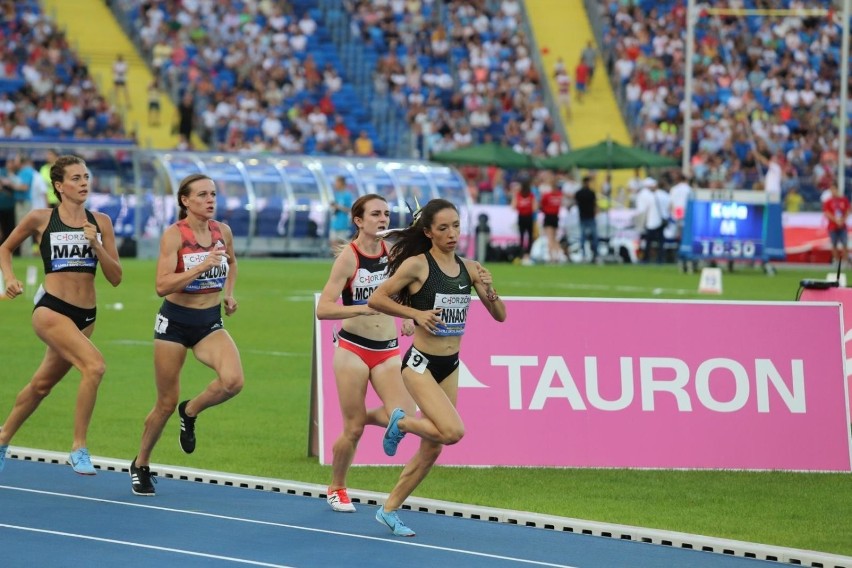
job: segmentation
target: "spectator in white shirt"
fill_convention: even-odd
[[[551,139],[546,148],[546,152],[548,156],[553,157],[567,152],[568,148],[567,144],[562,140],[559,134],[552,134]]]
[[[69,132],[73,130],[77,123],[77,117],[71,109],[60,108],[56,110],[57,125],[63,132]]]
[[[23,116],[18,116],[15,124],[10,132],[9,137],[19,139],[29,139],[33,137],[33,133],[31,129]]]
[[[656,263],[660,264],[665,261],[664,239],[664,233],[668,220],[668,211],[670,211],[670,199],[668,193],[660,188],[656,179],[649,177],[643,181],[643,186],[637,197],[637,216],[640,222],[639,230],[644,232],[645,245],[643,251],[643,263],[650,262],[651,252],[654,248]]]
[[[52,101],[47,101],[37,114],[37,122],[40,128],[47,129],[58,127],[58,118]]]
[[[676,228],[675,237],[678,241],[681,238],[687,205],[693,195],[693,191],[687,176],[680,172],[677,175],[678,182],[670,189],[670,216],[674,223]]]
[[[275,140],[283,132],[284,127],[282,122],[273,109],[269,109],[266,114],[261,123],[261,130],[263,134],[263,138],[266,140]]]
[[[305,12],[300,20],[299,19],[298,26],[299,28],[304,35],[309,37],[314,35],[317,28],[317,23],[313,20],[308,12]]]

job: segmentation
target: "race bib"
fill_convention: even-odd
[[[424,374],[427,368],[429,362],[428,358],[412,346],[406,361],[406,366],[419,374]]]
[[[169,322],[168,318],[167,318],[162,315],[158,313],[156,317],[155,324],[155,332],[158,334],[165,334],[167,330]]]
[[[471,301],[470,290],[470,286],[464,286],[468,291],[460,290],[460,294],[449,294],[439,293],[435,295],[434,308],[440,308],[441,312],[440,316],[442,321],[437,330],[433,333],[438,336],[460,336],[464,334],[468,311]]]

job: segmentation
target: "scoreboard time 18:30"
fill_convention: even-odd
[[[692,252],[695,257],[733,259],[748,259],[759,258],[763,255],[764,237],[764,220],[765,206],[761,204],[743,203],[728,201],[695,201],[693,205],[693,233]]]

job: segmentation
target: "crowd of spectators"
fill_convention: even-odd
[[[191,131],[199,132],[210,148],[231,151],[376,155],[380,151],[365,114],[353,111],[351,86],[321,20],[321,12],[304,3],[245,0],[222,2],[195,0],[118,0],[113,4],[133,17],[139,42],[150,59],[159,84],[185,102],[187,116],[179,121],[184,146],[191,145]],[[834,12],[751,16],[716,15],[705,4],[696,25],[690,164],[695,185],[706,187],[759,187],[765,175],[765,163],[770,156],[782,165],[784,193],[794,186],[806,201],[812,201],[835,180],[838,162],[837,114],[839,107],[840,22]],[[523,29],[521,0],[343,0],[351,21],[352,38],[376,55],[374,91],[391,99],[403,112],[418,143],[418,157],[494,140],[536,156],[564,151],[543,94],[544,85]],[[0,1],[0,136],[18,138],[132,139],[124,130],[119,113],[96,86],[58,27],[40,12],[37,2]],[[686,39],[686,0],[599,0],[603,24],[601,49],[637,144],[680,159],[682,152]],[[730,0],[725,8],[825,8],[825,2],[794,0]],[[486,194],[503,181],[488,168],[470,171],[472,185]]]
[[[346,113],[335,108],[345,99],[353,98],[347,70],[342,69],[333,44],[325,31],[322,13],[313,3],[245,0],[224,3],[195,0],[119,0],[114,4],[131,16],[143,51],[150,57],[159,82],[188,101],[193,120],[186,120],[210,148],[232,151],[374,155],[381,152],[362,112],[352,111],[349,99]],[[567,146],[559,138],[544,98],[543,85],[531,53],[531,45],[523,30],[520,0],[344,0],[341,5],[350,15],[352,38],[375,56],[374,93],[402,110],[417,141],[419,156],[397,156],[427,158],[433,153],[497,139],[520,151],[537,155],[562,152]],[[490,169],[464,170],[474,191],[495,192],[506,202],[501,178]],[[189,135],[183,135],[182,148],[191,144]]]
[[[734,0],[700,4],[695,27],[692,122],[690,161],[693,178],[699,187],[762,188],[766,160],[772,157],[780,163],[784,174],[783,189],[786,194],[794,186],[806,201],[819,203],[819,195],[835,181],[838,167],[838,129],[841,23],[827,2],[792,0]],[[685,108],[686,0],[645,1],[598,0],[604,23],[602,47],[610,74],[622,100],[636,144],[681,159],[683,150],[682,126]],[[763,9],[750,15],[716,14],[708,8]],[[801,14],[772,12],[779,9],[823,9],[826,13],[812,12]]]
[[[376,153],[373,137],[366,132],[371,128],[347,103],[345,113],[336,108],[351,99],[338,58],[317,16],[318,10],[306,9],[295,10],[292,3],[267,0],[237,0],[230,2],[212,2],[200,0],[119,0],[114,4],[131,18],[144,54],[150,58],[158,81],[181,100],[187,100],[194,120],[185,120],[209,148],[226,151],[372,155]],[[192,145],[191,138],[181,131],[184,146]]]
[[[121,116],[103,94],[99,92],[86,66],[71,48],[65,35],[50,18],[43,14],[35,1],[0,0],[0,137],[27,140],[75,139],[80,140],[131,140],[134,134],[125,132]]]
[[[403,113],[416,141],[416,157],[427,159],[436,153],[493,141],[505,144],[519,152],[539,156],[554,155],[568,149],[560,138],[544,95],[547,87],[534,60],[531,42],[525,33],[521,1],[516,0],[347,0],[343,3],[352,17],[352,36],[378,57],[374,77],[374,89],[378,96],[388,96]],[[509,203],[502,174],[492,168],[462,168],[474,197],[483,202]]]
[[[352,17],[353,35],[379,55],[375,76],[375,91],[380,94],[388,93],[396,104],[402,108],[418,142],[419,157],[428,158],[431,154],[489,141],[500,141],[523,153],[544,155],[555,133],[554,121],[544,98],[545,85],[531,55],[532,44],[523,29],[521,1],[517,0],[452,0],[445,2],[430,0],[348,0],[345,4]]]

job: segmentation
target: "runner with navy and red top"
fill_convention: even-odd
[[[352,240],[339,248],[328,280],[317,303],[316,314],[318,319],[342,320],[340,331],[335,333],[334,341],[336,345],[333,363],[340,406],[343,419],[343,431],[333,446],[332,481],[328,488],[327,502],[336,512],[354,512],[355,508],[346,490],[346,477],[365,426],[370,425],[386,426],[392,409],[401,407],[414,411],[414,404],[402,382],[399,344],[395,318],[378,312],[368,307],[367,302],[372,293],[387,277],[388,251],[384,241],[378,235],[389,228],[390,212],[386,199],[376,194],[369,194],[356,199],[351,208],[351,218],[358,230]],[[365,400],[369,383],[384,404],[380,407],[367,410]],[[411,335],[414,331],[413,322],[404,319],[401,333]]]
[[[233,295],[237,272],[231,228],[213,220],[216,207],[216,186],[212,179],[202,174],[193,174],[183,179],[178,190],[179,220],[165,230],[162,237],[157,267],[156,290],[164,301],[155,321],[154,357],[157,392],[157,401],[145,421],[139,452],[130,467],[132,490],[136,495],[153,496],[155,492],[150,471],[151,454],[168,420],[177,407],[180,419],[180,446],[185,453],[192,453],[196,447],[195,420],[203,410],[227,401],[242,390],[244,379],[239,352],[231,336],[224,328],[221,313],[223,305],[227,317],[236,312],[238,305]],[[178,404],[180,393],[180,373],[190,348],[197,360],[215,371],[216,376],[199,395]]]

